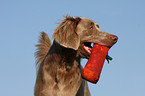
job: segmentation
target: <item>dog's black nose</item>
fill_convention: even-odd
[[[111,38],[114,43],[116,43],[118,39],[118,37],[114,35],[112,35]]]

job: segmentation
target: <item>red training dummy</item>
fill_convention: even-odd
[[[99,79],[103,65],[107,54],[109,50],[109,48],[104,46],[95,44],[92,49],[92,51],[88,61],[85,67],[82,72],[82,77],[87,80],[93,83],[97,83],[97,82]]]

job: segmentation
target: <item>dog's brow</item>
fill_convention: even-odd
[[[92,25],[94,25],[94,22],[89,23]]]

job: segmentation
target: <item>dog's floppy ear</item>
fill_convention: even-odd
[[[80,38],[76,32],[77,31],[75,31],[78,24],[81,19],[78,17],[74,17],[66,16],[66,18],[61,22],[59,23],[61,23],[55,30],[53,34],[53,38],[61,45],[67,48],[71,48],[75,50],[77,50],[79,46],[80,42]]]

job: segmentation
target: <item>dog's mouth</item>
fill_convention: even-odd
[[[82,45],[83,49],[87,52],[88,55],[90,55],[92,50],[93,46],[95,43],[88,42],[84,42]]]
[[[97,44],[108,47],[108,48],[112,47],[102,43],[96,43],[88,42],[84,42],[82,45],[83,49],[89,54],[87,55],[90,55],[93,47],[93,45]]]
[[[88,54],[89,55],[90,55],[94,44],[96,44],[108,47],[109,48],[110,48],[114,45],[110,44],[108,44],[98,43],[88,42],[84,42],[82,45],[82,47]]]
[[[99,43],[84,42],[82,45],[82,47],[87,54],[88,54],[87,57],[88,57],[88,59],[91,54],[93,46],[94,45]],[[112,56],[111,58],[107,53],[106,58],[106,59],[108,62],[109,64],[109,60],[112,60]],[[99,44],[100,45],[107,46],[105,47],[111,48],[111,46],[108,46],[104,44]]]

